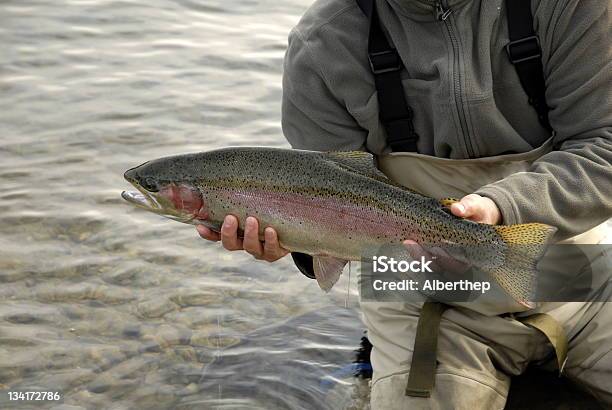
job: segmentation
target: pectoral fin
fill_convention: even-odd
[[[348,261],[346,260],[325,256],[313,256],[313,268],[316,279],[321,289],[328,292],[338,280],[344,268]]]

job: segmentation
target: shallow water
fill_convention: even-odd
[[[329,296],[321,293],[315,283],[301,276],[288,260],[268,265],[238,253],[221,252],[219,246],[199,239],[194,229],[130,207],[118,195],[128,186],[121,176],[124,170],[154,157],[231,145],[287,146],[280,131],[281,69],[287,34],[310,2],[304,0],[174,1],[65,0],[60,2],[21,0],[0,2],[0,337],[0,391],[59,391],[61,402],[9,402],[5,392],[0,399],[0,408],[50,408],[61,403],[77,408],[364,408],[367,388],[346,373],[362,333],[354,293],[345,309],[346,277]]]

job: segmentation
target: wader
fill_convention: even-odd
[[[371,360],[374,371],[372,383],[372,408],[377,409],[468,409],[473,408],[502,409],[506,402],[511,376],[521,374],[530,362],[550,363],[560,372],[575,380],[600,400],[612,406],[612,352],[607,341],[612,335],[612,304],[598,302],[547,302],[529,311],[507,300],[481,306],[477,302],[455,303],[452,308],[436,302],[414,303],[391,303],[365,302],[361,304],[372,348]],[[540,147],[529,152],[474,159],[454,160],[415,154],[418,137],[412,123],[413,113],[404,95],[400,75],[402,62],[397,52],[389,43],[378,17],[374,0],[356,0],[369,21],[368,55],[376,86],[380,120],[387,134],[387,141],[393,153],[377,158],[379,168],[391,179],[426,196],[437,198],[461,197],[474,192],[483,186],[520,172],[526,172],[536,159],[552,150],[552,138]],[[541,124],[552,132],[549,122],[539,41],[534,31],[530,0],[506,1],[510,41],[506,50]],[[576,276],[587,270],[594,273],[592,286],[604,293],[596,300],[608,300],[612,289],[609,280],[612,256],[603,252],[591,256],[587,262],[570,254],[558,255],[564,261],[562,274]],[[571,243],[597,244],[605,237],[604,225],[566,241]],[[450,12],[438,1],[438,19],[445,20]]]
[[[511,376],[521,374],[530,362],[538,362],[561,371],[602,401],[612,405],[612,355],[609,341],[612,336],[612,304],[599,302],[545,302],[534,310],[505,315],[494,309],[489,312],[475,302],[458,303],[451,307],[428,302],[423,305],[407,303],[361,302],[370,341],[373,345],[371,359],[374,372],[372,384],[372,408],[377,409],[452,409],[475,408],[500,409],[504,408]],[[425,195],[436,198],[461,197],[475,191],[481,186],[527,169],[534,160],[550,151],[550,141],[541,147],[526,153],[462,160],[443,159],[410,152],[397,152],[377,158],[379,168],[392,179]],[[612,293],[612,285],[606,283],[612,269],[610,262],[612,255],[594,255],[590,262],[591,269],[597,269],[601,291]],[[598,244],[606,234],[602,225],[566,242]],[[577,275],[589,266],[566,267],[566,275]],[[575,258],[565,254],[570,265]],[[608,295],[597,300],[609,300]]]
[[[530,362],[545,365],[578,382],[600,400],[612,406],[612,355],[609,342],[612,336],[612,303],[580,302],[543,303],[534,310],[523,312],[513,306],[484,306],[476,304],[455,304],[451,307],[435,304],[361,302],[370,341],[373,345],[371,359],[374,371],[372,383],[372,408],[377,409],[502,409],[505,404],[511,376],[521,374]],[[369,21],[368,58],[376,86],[380,120],[393,154],[378,157],[378,167],[391,178],[423,194],[436,198],[461,197],[489,183],[527,170],[533,161],[551,149],[550,142],[528,153],[464,160],[452,160],[415,154],[419,137],[412,123],[413,112],[404,94],[401,79],[402,61],[396,50],[391,46],[378,19],[374,0],[356,0]],[[527,95],[542,125],[552,131],[548,120],[539,41],[534,32],[529,0],[505,0],[510,41],[505,48]],[[597,269],[601,292],[612,292],[607,278],[612,270],[609,255],[596,255],[584,266],[570,266],[580,259],[568,255],[559,255],[566,263],[566,274],[579,277],[589,264]],[[292,252],[296,265],[305,276],[313,277],[311,256]],[[574,238],[575,243],[597,243],[603,236],[602,227]],[[443,7],[447,1],[438,1],[438,19],[446,20],[451,12]],[[598,300],[611,300],[608,294],[599,296]]]

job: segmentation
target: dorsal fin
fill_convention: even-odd
[[[362,174],[369,177],[382,176],[380,177],[386,178],[387,177],[374,166],[374,158],[372,154],[362,151],[337,151],[335,152],[326,152],[325,155],[332,161],[349,168]]]
[[[413,193],[417,193],[417,192],[395,182],[389,178],[375,166],[375,160],[373,154],[363,151],[332,151],[323,153],[327,158],[343,168],[344,169],[355,172],[378,181],[394,186]]]

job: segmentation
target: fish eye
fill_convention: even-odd
[[[156,182],[153,178],[149,177],[145,177],[140,183],[141,186],[146,190],[150,192],[158,192],[159,190]]]

